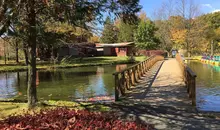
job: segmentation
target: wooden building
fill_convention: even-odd
[[[74,43],[76,44],[67,45],[63,46],[58,49],[58,53],[59,59],[63,58],[67,56],[77,57],[86,56],[95,56],[96,54],[96,45],[93,43]]]
[[[96,44],[97,52],[97,53],[101,55],[102,53],[105,56],[129,56],[133,54],[133,49],[135,46],[134,42],[129,42],[125,43],[118,43],[106,44],[101,44],[103,43]]]

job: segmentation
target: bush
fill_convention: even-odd
[[[119,120],[117,116],[115,114],[109,113],[104,113],[90,112],[83,110],[77,110],[79,111],[63,108],[57,108],[53,110],[41,110],[40,112],[33,115],[29,114],[25,114],[24,116],[12,116],[5,120],[1,121],[0,122],[0,129],[6,128],[13,129],[48,129],[52,130],[56,129],[58,130],[62,129],[62,130],[66,129],[83,130],[91,130],[95,129],[96,130],[103,129],[108,130],[112,129],[117,130],[146,130],[153,129],[151,125],[138,124],[135,122],[130,122]]]
[[[131,63],[135,63],[135,61],[136,61],[134,56],[131,56],[127,57],[127,60]]]

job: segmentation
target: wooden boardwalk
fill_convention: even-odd
[[[166,130],[175,129],[196,129],[201,130],[216,129],[220,129],[220,122],[219,118],[208,113],[201,113],[196,110],[196,108],[191,105],[191,100],[189,99],[185,85],[182,79],[182,76],[178,62],[174,59],[169,59],[167,60],[158,62],[142,77],[137,86],[133,87],[126,97],[123,98],[121,102],[117,103],[112,106],[113,107],[121,112],[122,117],[146,122],[154,125],[156,129],[168,129]]]

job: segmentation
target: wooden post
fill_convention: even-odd
[[[146,65],[147,71],[149,71],[149,60],[147,60],[147,64]]]
[[[141,79],[142,75],[141,64],[138,65],[139,73],[139,79]]]
[[[192,90],[191,94],[192,100],[192,105],[195,106],[196,106],[196,78],[194,77],[192,77],[192,85],[191,88],[192,86],[191,92]]]
[[[130,68],[128,71],[128,79],[129,91],[132,85],[132,73]]]
[[[189,77],[189,98],[192,98],[192,77]]]
[[[131,67],[131,71],[132,83],[133,87],[135,84],[135,79],[134,66],[132,69]]]
[[[125,93],[126,83],[125,72],[122,72],[121,75],[122,86],[121,87],[121,93],[124,97]]]
[[[119,81],[118,74],[116,74],[115,77],[115,101],[118,101],[119,99]]]
[[[132,69],[134,80],[134,84],[137,83],[136,74],[137,76],[136,71],[136,67],[133,67]]]
[[[128,70],[126,71],[125,72],[125,77],[126,87],[128,91],[130,88],[130,77],[129,70]]]
[[[140,72],[141,70],[141,76],[142,78],[144,74],[143,67],[143,61],[140,65],[140,70],[141,68]]]

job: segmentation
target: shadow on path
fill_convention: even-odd
[[[185,87],[184,83],[181,78],[181,72],[178,64],[175,59],[169,59],[163,62],[158,62],[153,66],[151,70],[146,73],[139,82],[137,86],[133,87],[121,101],[111,104],[104,104],[111,108],[115,111],[120,114],[122,118],[146,123],[154,125],[156,129],[177,130],[183,130],[187,129],[192,130],[216,130],[220,129],[220,122],[219,115],[217,116],[211,114],[205,113],[199,113],[196,108],[192,106]]]

